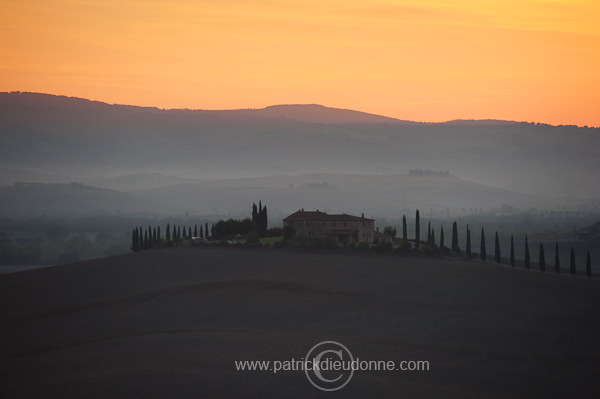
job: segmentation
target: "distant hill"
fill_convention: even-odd
[[[87,186],[78,183],[64,184],[18,183],[11,186],[0,187],[0,216],[32,216],[45,215],[49,216],[103,214],[111,214],[123,212],[132,213],[151,209],[149,202],[142,198],[136,197],[130,194]]]
[[[600,130],[567,126],[553,126],[502,121],[456,121],[445,123],[415,123],[347,110],[334,109],[316,105],[285,105],[256,110],[207,111],[199,110],[161,110],[156,108],[114,105],[80,99],[31,93],[0,93],[0,168],[43,174],[40,181],[49,182],[48,175],[69,176],[92,185],[125,189],[128,184],[112,185],[97,177],[145,175],[156,173],[192,180],[170,181],[176,184],[199,180],[302,174],[399,175],[414,169],[450,170],[453,175],[487,186],[528,194],[561,197],[600,198],[597,175],[600,165],[597,150],[600,146]],[[10,176],[4,176],[1,181],[11,185]],[[158,187],[164,183],[152,184],[141,188]]]
[[[10,186],[0,187],[0,215],[43,215],[47,216],[104,213],[140,213],[170,215],[188,213],[198,215],[243,215],[251,210],[249,205],[262,199],[268,204],[273,224],[277,225],[280,218],[300,208],[319,209],[330,212],[342,212],[358,214],[364,212],[370,215],[398,217],[405,213],[412,214],[415,208],[438,215],[461,215],[484,210],[496,209],[500,211],[509,204],[520,209],[526,209],[536,206],[542,208],[554,208],[560,203],[555,200],[482,185],[451,176],[416,176],[404,175],[390,176],[335,174],[309,174],[294,176],[277,175],[258,178],[228,179],[197,181],[158,175],[125,176],[118,178],[96,180],[111,188],[119,187],[124,192],[88,186],[79,183],[63,184],[19,183]],[[140,184],[134,182],[139,178]]]
[[[339,124],[375,124],[384,123],[408,125],[419,124],[416,122],[405,121],[387,117],[367,113],[344,109],[331,108],[315,104],[299,104],[295,105],[282,105],[270,106],[262,109],[250,110],[230,111],[233,113],[243,113],[263,117],[288,119],[298,121],[312,123]]]
[[[262,199],[269,207],[269,213],[277,225],[277,219],[301,208],[318,209],[329,212],[343,212],[357,214],[364,212],[370,215],[381,215],[401,217],[403,213],[411,214],[417,208],[440,215],[461,215],[481,210],[502,209],[506,203],[523,210],[536,206],[542,208],[555,208],[558,204],[555,200],[491,187],[471,182],[451,176],[428,176],[424,177],[404,175],[389,176],[337,174],[308,174],[295,176],[270,176],[257,178],[215,180],[130,191],[137,196],[151,200],[165,211],[169,209],[181,214],[186,212],[203,215],[236,213],[242,211],[250,212],[249,204]]]

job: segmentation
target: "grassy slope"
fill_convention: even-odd
[[[457,261],[430,259],[294,253],[269,250],[186,248],[153,251],[0,276],[0,397],[282,397],[325,397],[309,384],[302,372],[272,373],[235,372],[234,360],[301,359],[313,345],[324,340],[336,340],[346,345],[356,357],[366,360],[429,360],[431,372],[357,372],[347,387],[326,397],[564,397],[567,392],[592,397],[600,394],[599,338],[600,281]]]

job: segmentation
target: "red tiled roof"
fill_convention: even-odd
[[[375,221],[372,219],[356,216],[345,214],[328,214],[324,212],[316,211],[306,211],[300,210],[290,215],[283,219],[285,221],[352,221]]]

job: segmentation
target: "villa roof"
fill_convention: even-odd
[[[373,219],[345,214],[328,214],[324,212],[316,211],[309,211],[299,210],[283,219],[285,221],[375,221]]]

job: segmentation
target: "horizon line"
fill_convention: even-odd
[[[242,108],[220,109],[186,108],[163,108],[156,106],[148,106],[131,104],[115,103],[87,98],[62,94],[45,93],[41,92],[21,91],[2,91],[0,94],[28,94],[67,98],[68,99],[80,100],[112,106],[132,107],[153,109],[161,111],[223,112],[232,111],[253,111],[264,110],[269,108],[287,106],[315,106],[333,110],[354,112],[371,116],[388,119],[399,122],[419,124],[447,124],[455,122],[500,122],[508,124],[529,124],[554,127],[575,127],[585,129],[600,129],[600,126],[596,126],[569,124],[552,124],[543,122],[527,121],[519,121],[506,119],[488,118],[477,119],[471,118],[460,118],[436,122],[428,121],[419,121],[407,119],[403,119],[347,108],[339,108],[316,103],[284,103],[267,105],[261,108]]]

